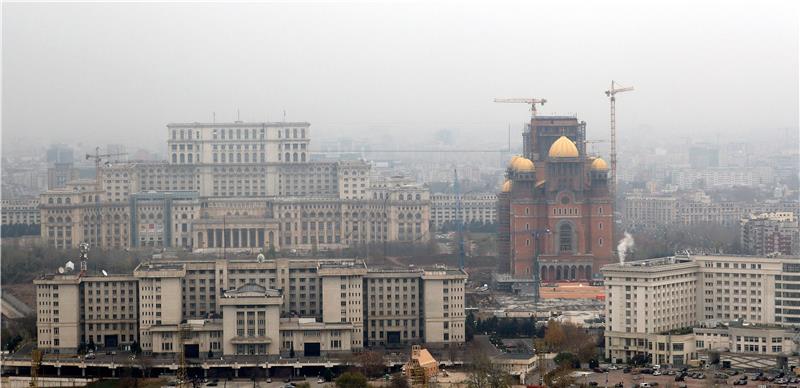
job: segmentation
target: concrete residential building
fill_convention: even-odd
[[[460,218],[465,224],[474,223],[491,224],[497,222],[497,196],[493,193],[465,193],[461,195],[461,214]],[[436,193],[431,195],[431,221],[436,229],[440,229],[444,224],[454,224],[459,217],[456,213],[456,194]]]
[[[130,276],[95,277],[72,274],[49,276],[36,280],[39,315],[40,349],[57,352],[74,352],[81,342],[94,341],[98,346],[112,348],[137,341],[145,353],[174,353],[180,350],[180,336],[190,340],[182,342],[188,355],[197,355],[210,353],[235,354],[286,355],[293,351],[301,357],[345,352],[370,346],[426,343],[430,346],[458,345],[464,343],[464,285],[467,276],[465,272],[442,267],[399,270],[369,270],[362,261],[343,259],[281,259],[264,261],[221,260],[161,261],[140,264]]]
[[[626,361],[639,354],[653,355],[654,363],[682,365],[698,357],[692,328],[705,321],[729,322],[738,320],[758,325],[800,326],[800,296],[800,275],[800,265],[797,257],[718,256],[694,256],[689,257],[671,257],[604,266],[603,271],[606,292],[606,357]]]
[[[0,201],[0,213],[2,217],[2,221],[0,224],[5,225],[23,224],[28,225],[35,225],[40,224],[40,212],[38,208],[39,202],[38,198],[23,198],[19,199],[4,199]]]
[[[760,255],[780,254],[785,255],[800,255],[800,224],[795,214],[791,212],[776,212],[774,213],[764,213],[747,217],[742,219],[740,231],[742,248],[749,254]]]
[[[64,352],[75,352],[80,346],[94,344],[99,347],[116,348],[132,344],[138,337],[139,302],[136,278],[127,275],[100,276],[94,275],[82,276],[72,273],[61,275],[50,275],[33,281],[36,287],[38,347],[42,349],[58,349]]]

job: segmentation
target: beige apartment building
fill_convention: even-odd
[[[0,201],[0,216],[2,220],[0,224],[5,225],[23,224],[28,225],[40,224],[40,212],[38,208],[39,204],[39,198],[27,198],[25,199],[4,199]]]
[[[606,356],[614,360],[626,361],[639,354],[653,355],[654,363],[681,365],[698,358],[698,349],[703,350],[706,346],[698,346],[697,331],[691,330],[708,322],[742,322],[752,325],[779,325],[785,327],[800,326],[800,259],[796,257],[775,257],[711,255],[707,256],[671,257],[604,266],[602,270],[606,292]]]
[[[105,276],[99,275],[79,276],[74,273],[51,275],[33,281],[36,287],[38,347],[44,349],[57,349],[74,353],[81,345],[114,348],[130,345],[138,339],[139,302],[136,278],[128,275],[119,275]]]
[[[497,222],[497,195],[493,193],[465,193],[461,195],[461,211],[460,218],[465,224],[474,223],[491,224]],[[456,208],[457,198],[455,194],[447,193],[436,193],[431,195],[431,221],[434,227],[438,229],[446,224],[453,223],[459,218]]]
[[[60,352],[74,352],[82,341],[94,341],[98,346],[113,348],[137,341],[145,353],[177,353],[182,347],[192,357],[208,354],[246,354],[316,356],[380,345],[396,345],[425,343],[429,346],[455,346],[464,343],[464,286],[467,276],[465,272],[440,266],[428,269],[384,270],[369,270],[362,260],[332,259],[221,260],[156,261],[140,264],[130,276],[91,277],[74,274],[50,276],[37,280],[39,314],[40,348]]]

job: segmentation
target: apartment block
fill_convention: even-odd
[[[778,325],[784,327],[800,326],[800,283],[800,259],[796,257],[698,255],[689,257],[671,257],[604,266],[603,273],[606,290],[606,357],[626,361],[639,354],[648,354],[654,357],[654,363],[674,364],[681,365],[698,357],[698,349],[708,348],[695,341],[697,334],[691,329],[713,322],[733,322],[756,326]]]
[[[460,216],[457,212],[457,198],[455,194],[445,193],[436,193],[431,195],[431,221],[435,228],[439,229],[446,224],[453,224],[459,219],[465,224],[473,223],[492,224],[497,222],[497,195],[493,193],[466,193],[461,195]]]
[[[140,264],[130,276],[93,277],[74,274],[51,276],[37,280],[39,313],[40,348],[60,352],[73,352],[81,341],[93,341],[101,347],[114,348],[137,341],[145,353],[177,353],[183,343],[185,353],[192,357],[209,354],[286,355],[291,354],[313,356],[346,352],[366,347],[426,343],[430,346],[456,346],[464,342],[464,286],[467,276],[465,272],[440,266],[399,270],[368,269],[363,261],[348,259],[331,259],[219,260],[154,261]],[[60,306],[76,306],[67,310]]]

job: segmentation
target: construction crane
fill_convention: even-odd
[[[612,80],[611,87],[609,90],[605,91],[606,96],[608,96],[610,100],[610,121],[611,133],[610,137],[611,145],[611,153],[610,157],[611,161],[611,174],[612,172],[611,188],[612,200],[616,194],[617,168],[616,139],[615,106],[616,94],[624,92],[633,91],[634,87],[621,87]]]
[[[463,232],[463,225],[464,221],[462,215],[462,204],[459,181],[458,178],[457,169],[454,169],[454,182],[453,187],[455,198],[455,221],[457,226],[458,242],[459,268],[463,270],[465,266],[465,252]]]
[[[606,140],[583,140],[584,148],[584,150],[587,144],[605,143],[609,142]]]
[[[524,103],[530,105],[531,115],[532,120],[536,118],[537,112],[536,104],[543,105],[548,101],[546,99],[532,98],[495,98],[494,101],[496,103]]]
[[[96,147],[94,154],[86,154],[86,160],[94,160],[96,173],[96,182],[98,186],[97,189],[101,189],[101,180],[100,165],[103,160],[108,158],[122,156],[127,155],[127,153],[112,153],[100,154],[100,147]]]

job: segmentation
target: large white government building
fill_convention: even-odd
[[[682,365],[707,357],[707,351],[712,350],[730,353],[741,359],[742,355],[774,357],[792,355],[800,350],[798,331],[800,327],[800,257],[777,257],[701,255],[688,257],[671,257],[608,265],[602,268],[606,300],[606,327],[605,331],[606,357],[616,362],[626,362],[638,355],[649,355],[656,364]],[[741,332],[747,332],[748,341],[755,338],[755,342],[744,345]],[[713,341],[706,336],[710,333],[717,334],[717,340]]]
[[[84,344],[113,349],[137,342],[145,353],[160,354],[178,353],[183,349],[189,357],[199,357],[211,353],[217,355],[287,355],[292,352],[301,357],[328,355],[370,347],[425,343],[431,346],[460,345],[465,339],[464,287],[467,275],[464,271],[443,267],[400,269],[368,269],[362,260],[330,259],[220,260],[202,261],[158,261],[142,263],[129,275],[106,276],[74,273],[45,276],[36,280],[38,320],[38,348],[49,352],[74,353]]]
[[[253,252],[270,248],[309,251],[341,248],[354,245],[389,242],[418,243],[430,240],[430,194],[427,188],[402,177],[386,177],[375,175],[366,161],[313,161],[309,150],[311,125],[305,122],[251,123],[238,122],[230,123],[184,123],[167,125],[168,160],[164,162],[126,162],[101,165],[97,180],[77,180],[69,182],[62,188],[49,190],[40,196],[41,237],[56,247],[77,247],[82,241],[101,248],[131,248],[145,246],[185,249],[196,251],[240,250]]]

